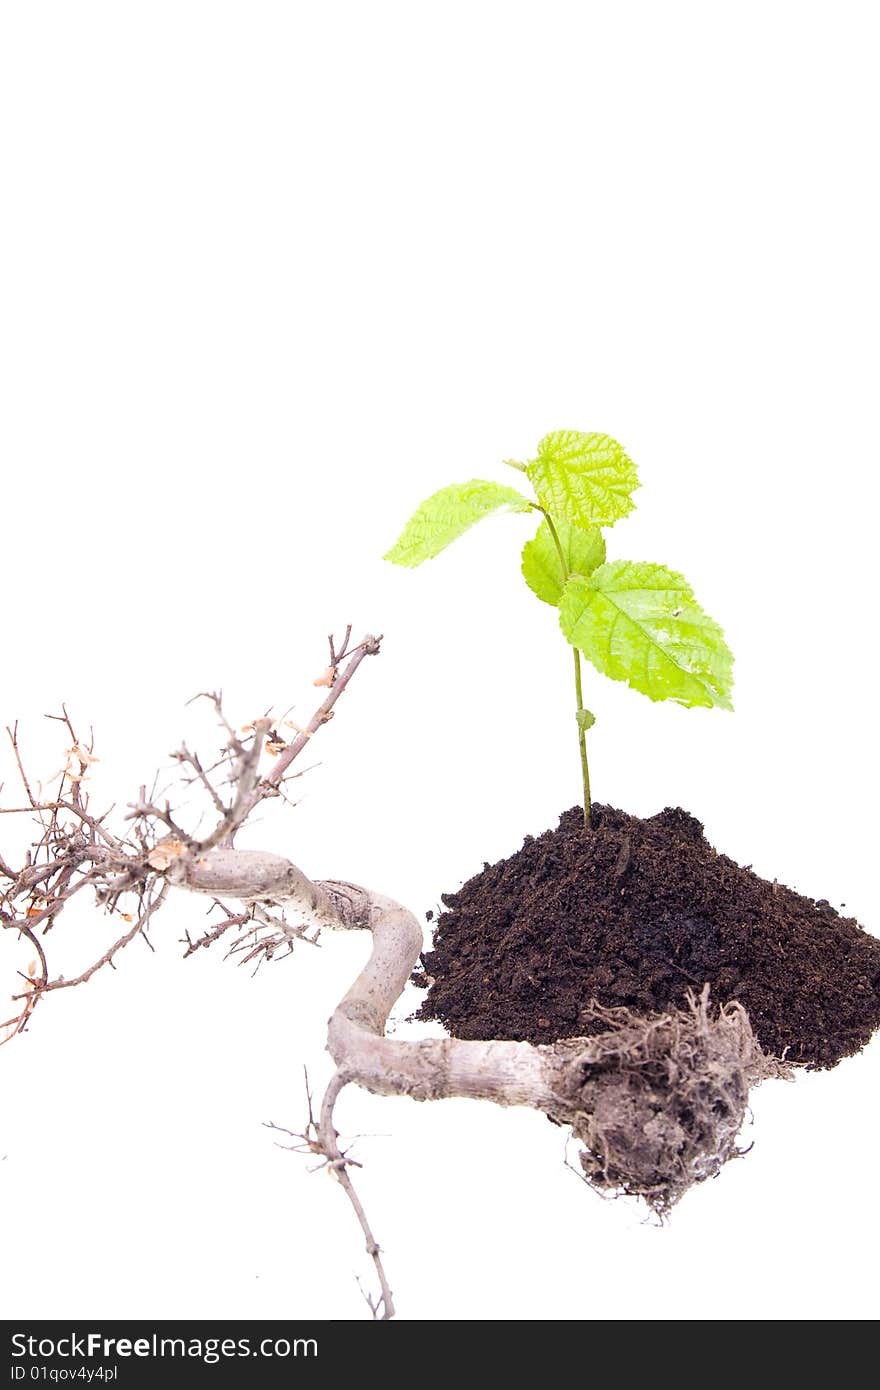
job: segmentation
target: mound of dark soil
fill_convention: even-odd
[[[707,982],[717,1003],[739,1000],[747,1010],[760,1043],[767,1052],[818,1068],[831,1066],[863,1046],[880,1023],[880,941],[830,907],[760,878],[709,846],[699,822],[681,809],[668,809],[646,821],[606,806],[593,806],[593,832],[585,835],[579,808],[563,813],[558,829],[527,839],[517,854],[485,868],[456,893],[444,897],[432,951],[423,958],[426,975],[434,980],[418,1016],[441,1021],[455,1038],[518,1039],[541,1043],[593,1031],[583,1018],[591,1003],[650,1011],[681,1005],[689,989],[697,993]]]

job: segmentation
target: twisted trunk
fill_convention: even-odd
[[[372,932],[372,951],[365,966],[335,1010],[328,1023],[328,1049],[344,1078],[380,1095],[407,1095],[417,1100],[465,1097],[490,1100],[503,1105],[528,1105],[547,1111],[565,1108],[563,1067],[554,1048],[515,1042],[467,1042],[448,1038],[414,1041],[391,1040],[383,1036],[388,1017],[411,975],[422,947],[422,930],[413,914],[390,898],[344,881],[311,881],[286,858],[262,852],[222,849],[180,866],[178,883],[192,891],[251,902],[281,903],[307,926]]]
[[[604,1031],[543,1046],[513,1041],[466,1041],[449,1038],[409,1041],[384,1037],[388,1015],[407,983],[422,946],[422,931],[413,914],[392,899],[345,881],[313,882],[284,857],[253,851],[219,850],[178,866],[178,881],[189,890],[257,902],[283,903],[310,926],[372,932],[372,950],[367,963],[328,1021],[328,1048],[338,1069],[336,1090],[351,1081],[372,1092],[428,1100],[458,1097],[489,1100],[499,1105],[529,1105],[568,1125],[588,1148],[581,1161],[591,1181],[642,1195],[661,1212],[673,1204],[693,1183],[714,1174],[737,1150],[735,1141],[746,1111],[749,1087],[767,1076],[786,1074],[786,1068],[760,1051],[746,1013],[738,1004],[725,1005],[713,1016],[706,989],[684,1009],[646,1020],[625,1010],[593,1009],[593,1018]]]
[[[683,1009],[645,1019],[626,1010],[593,1008],[590,1020],[601,1028],[596,1034],[540,1046],[514,1041],[467,1041],[448,1038],[404,1042],[384,1036],[389,1013],[402,992],[422,949],[422,931],[413,914],[392,899],[345,881],[312,881],[285,858],[260,852],[220,849],[169,868],[176,881],[189,890],[256,903],[284,904],[309,926],[372,932],[372,950],[366,965],[335,1009],[328,1023],[328,1048],[336,1066],[308,1147],[323,1155],[352,1202],[380,1283],[381,1296],[372,1306],[375,1316],[393,1317],[393,1300],[377,1244],[352,1183],[333,1121],[333,1107],[341,1089],[351,1081],[374,1093],[423,1100],[463,1097],[536,1108],[570,1128],[583,1147],[579,1158],[587,1180],[598,1188],[641,1196],[662,1216],[693,1185],[715,1175],[727,1160],[738,1155],[737,1136],[745,1116],[750,1086],[769,1076],[786,1076],[788,1068],[760,1051],[745,1010],[738,1003],[711,1010],[707,987]]]

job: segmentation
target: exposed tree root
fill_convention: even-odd
[[[640,1196],[662,1216],[696,1183],[715,1176],[726,1161],[739,1155],[736,1140],[746,1114],[750,1088],[765,1078],[790,1075],[790,1068],[761,1052],[744,1009],[736,1003],[713,1010],[707,986],[698,998],[690,994],[688,1009],[644,1018],[626,1009],[592,1009],[592,1016],[607,1025],[607,1030],[594,1037],[556,1044],[557,1049],[571,1048],[571,1079],[575,1112],[571,1122],[574,1135],[585,1145],[579,1159],[587,1179],[599,1189]]]

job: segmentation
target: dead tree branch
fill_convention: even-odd
[[[26,770],[17,723],[7,730],[26,804],[0,808],[0,815],[31,818],[37,834],[19,865],[11,864],[9,855],[0,856],[0,927],[29,945],[35,956],[12,997],[17,1010],[0,1024],[0,1044],[25,1029],[38,1002],[55,990],[84,984],[139,936],[149,945],[146,927],[165,902],[189,860],[232,848],[235,835],[258,804],[268,797],[284,797],[283,784],[289,768],[309,740],[332,716],[333,707],[367,656],[379,653],[381,638],[368,636],[352,648],[350,626],[341,644],[330,639],[330,665],[314,684],[331,689],[306,724],[289,743],[278,733],[270,716],[260,716],[238,733],[216,693],[208,696],[225,736],[225,746],[211,767],[184,744],[171,756],[179,768],[191,775],[180,780],[199,794],[194,827],[188,829],[168,794],[159,797],[143,786],[125,816],[127,831],[115,833],[107,825],[112,808],[97,815],[90,810],[87,782],[95,757],[93,735],[80,737],[65,707],[53,718],[63,726],[68,742],[62,767],[49,781],[58,781],[56,796],[44,796]],[[46,938],[71,900],[88,889],[103,910],[126,924],[98,957],[72,975],[51,974]],[[245,914],[233,912],[196,942],[186,938],[186,954],[211,944],[232,927],[248,928],[234,940],[229,953],[242,961],[259,963],[291,950],[296,940],[315,941],[305,926],[271,910],[273,905],[252,903]],[[277,760],[265,779],[259,771],[264,752]],[[210,831],[197,833],[207,813],[214,823]]]
[[[365,1248],[373,1263],[379,1287],[379,1296],[375,1299],[364,1291],[364,1297],[374,1319],[387,1320],[394,1316],[394,1302],[381,1257],[381,1249],[374,1235],[362,1203],[353,1183],[349,1169],[363,1166],[339,1145],[339,1134],[335,1127],[333,1111],[337,1097],[348,1081],[342,1073],[337,1071],[329,1084],[322,1102],[320,1118],[316,1120],[307,1074],[306,1079],[306,1094],[308,1110],[307,1124],[303,1132],[297,1133],[271,1123],[267,1127],[288,1135],[296,1140],[295,1144],[281,1146],[297,1152],[319,1156],[318,1170],[329,1170],[341,1186],[353,1209],[365,1239]]]
[[[375,1317],[392,1317],[393,1302],[380,1251],[349,1173],[355,1162],[340,1146],[333,1111],[340,1092],[351,1082],[379,1095],[405,1095],[419,1101],[464,1097],[535,1108],[570,1128],[583,1147],[581,1165],[593,1186],[642,1195],[661,1215],[693,1184],[713,1175],[737,1152],[736,1139],[745,1114],[750,1086],[785,1069],[763,1055],[740,1005],[711,1009],[706,990],[683,1010],[645,1020],[622,1010],[593,1010],[601,1032],[545,1046],[513,1041],[401,1040],[385,1036],[387,1022],[423,948],[421,927],[412,913],[389,897],[344,881],[313,881],[283,855],[234,848],[235,835],[262,800],[279,795],[292,763],[326,721],[366,656],[378,653],[380,640],[370,636],[351,648],[349,628],[339,647],[330,639],[330,664],[315,683],[329,692],[306,726],[288,743],[267,714],[236,732],[217,693],[208,695],[226,739],[218,760],[209,767],[183,744],[174,757],[203,802],[195,827],[189,830],[170,801],[142,791],[129,812],[130,833],[122,838],[105,827],[107,815],[93,816],[82,784],[94,759],[93,740],[79,740],[65,709],[60,717],[71,740],[56,799],[37,798],[20,754],[17,725],[9,733],[28,805],[13,812],[34,818],[40,834],[19,869],[0,859],[0,925],[27,941],[36,954],[14,999],[19,1011],[4,1025],[10,1038],[26,1026],[38,1001],[56,989],[83,984],[140,935],[174,888],[210,897],[225,916],[196,941],[186,936],[187,956],[236,929],[228,954],[257,967],[302,939],[313,942],[322,928],[370,931],[373,945],[368,962],[337,1006],[328,1025],[327,1046],[336,1068],[315,1121],[311,1108],[302,1144],[330,1168],[352,1205],[373,1260],[380,1293],[370,1304]],[[131,924],[95,961],[70,979],[50,976],[45,941],[70,899],[88,886],[104,909]],[[260,757],[265,750],[277,758],[270,775],[260,777]],[[214,828],[198,835],[206,803]],[[136,910],[123,914],[120,904],[131,894]]]

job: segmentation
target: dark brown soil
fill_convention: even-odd
[[[564,812],[557,830],[527,838],[518,853],[485,869],[455,893],[444,897],[432,951],[424,957],[425,974],[435,980],[418,1016],[440,1020],[455,1038],[551,1041],[591,1031],[581,1017],[591,1003],[650,1011],[681,1005],[687,993],[708,983],[716,1003],[739,1000],[747,1010],[760,1043],[767,1052],[816,1068],[829,1067],[861,1048],[880,1024],[880,941],[822,901],[815,901],[762,878],[712,849],[701,824],[685,811],[670,808],[645,821],[606,806],[593,806],[594,831],[584,834],[582,811]]]

